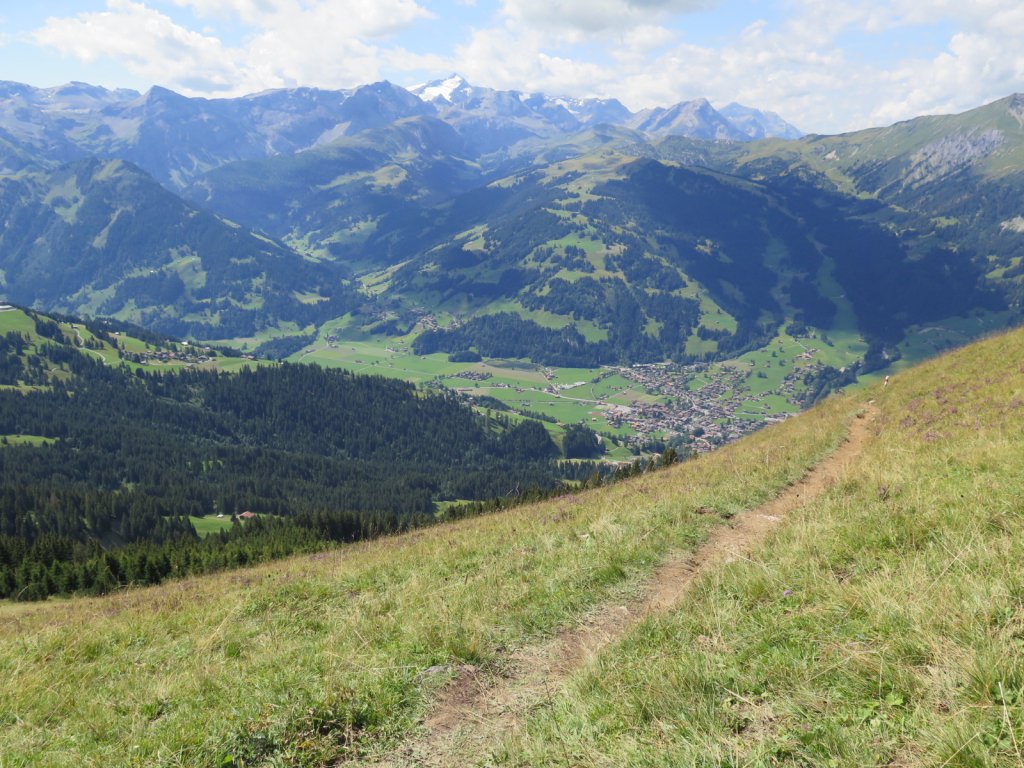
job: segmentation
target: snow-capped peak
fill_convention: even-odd
[[[459,75],[454,73],[443,80],[432,81],[415,87],[409,90],[425,101],[432,102],[440,99],[451,102],[454,92],[469,87],[469,83]]]

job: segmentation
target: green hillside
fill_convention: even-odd
[[[128,162],[88,159],[49,170],[0,178],[0,204],[7,213],[6,224],[0,236],[0,291],[7,300],[57,311],[114,317],[166,333],[197,338],[244,336],[265,328],[301,328],[345,313],[356,301],[337,270],[329,272],[284,246],[189,205]]]
[[[84,321],[76,318],[46,315],[16,306],[5,305],[6,309],[0,310],[0,337],[14,332],[25,339],[24,347],[19,354],[18,371],[25,369],[26,356],[40,353],[45,345],[52,344],[68,347],[109,366],[128,365],[134,369],[150,372],[168,372],[188,369],[233,371],[254,363],[227,350],[175,341],[137,326],[114,320],[104,319]],[[36,385],[45,386],[70,374],[65,366],[47,369]],[[14,373],[13,367],[4,385],[31,388],[32,384]],[[5,361],[12,362],[12,355],[5,354]]]
[[[794,142],[765,141],[718,152],[714,165],[775,186],[799,178],[866,202],[854,215],[879,222],[896,232],[911,251],[921,256],[946,247],[963,259],[973,262],[1018,305],[1022,295],[1020,255],[1024,204],[1024,96],[1016,94],[961,114],[922,117],[888,126],[833,136],[810,136]]]
[[[463,141],[449,126],[433,118],[422,117],[406,119],[308,151],[246,162],[229,163],[201,177],[185,194],[196,203],[255,229],[290,242],[296,249],[320,259],[338,259],[350,267],[362,260],[375,265],[388,258],[387,247],[379,255],[361,245],[376,234],[385,243],[393,236],[392,229],[423,217],[424,209],[480,184],[483,174],[478,165],[469,158]]]
[[[526,358],[537,364],[585,367],[621,363],[731,359],[770,342],[790,323],[855,343],[897,344],[909,327],[979,312],[989,315],[1017,305],[1016,264],[1009,257],[1016,213],[999,222],[1003,256],[991,252],[990,223],[973,218],[954,227],[955,205],[971,204],[960,191],[960,176],[1000,157],[1007,206],[1014,207],[1020,131],[1011,129],[1016,101],[1006,100],[963,115],[921,120],[846,136],[719,146],[676,137],[653,144],[628,131],[606,128],[514,146],[507,155],[473,156],[451,128],[431,117],[405,120],[298,155],[226,165],[198,180],[188,193],[197,203],[282,239],[311,258],[356,271],[365,300],[346,317],[340,337],[356,341],[419,335],[416,352],[477,353],[485,357]],[[857,361],[852,346],[838,368]],[[980,208],[991,218],[991,200]]]
[[[932,350],[916,331],[927,327],[936,341],[962,340],[1014,322],[1002,281],[990,278],[988,267],[943,247],[917,253],[882,222],[857,211],[861,203],[803,180],[758,180],[586,146],[583,155],[553,160],[503,178],[432,209],[434,214],[371,233],[363,243],[346,245],[346,259],[367,264],[371,255],[398,261],[359,277],[368,300],[358,311],[323,326],[317,336],[300,339],[293,359],[429,380],[501,400],[510,409],[540,411],[561,422],[592,421],[605,433],[629,435],[635,446],[649,439],[692,441],[698,431],[746,432],[751,425],[795,410],[857,376],[886,367],[901,356],[916,361]],[[570,383],[595,383],[630,374],[630,365],[671,363],[636,382],[632,397],[593,388],[568,394],[495,369],[532,364],[536,372],[581,371]],[[714,414],[693,422],[677,406],[701,389],[694,413]],[[657,405],[665,414],[636,414],[645,405]],[[716,392],[703,383],[729,382]]]
[[[9,765],[329,765],[344,760],[370,765],[879,765],[1017,766],[1024,738],[1024,585],[1018,564],[1024,553],[1020,492],[1024,335],[1014,331],[934,360],[853,397],[842,397],[692,462],[537,505],[282,563],[93,599],[0,606],[0,753]],[[760,519],[761,536],[692,577],[687,553],[720,549]],[[594,641],[559,661],[544,662],[544,650],[577,638]],[[462,695],[485,704],[478,717],[446,718]],[[828,464],[836,479],[795,485],[810,469]],[[680,580],[674,598],[658,602],[649,585]],[[586,629],[619,616],[608,639]]]

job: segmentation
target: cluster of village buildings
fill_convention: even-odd
[[[720,366],[713,376],[707,375],[710,365],[647,364],[616,368],[615,372],[652,394],[666,398],[663,402],[625,406],[608,404],[606,416],[608,422],[615,427],[627,424],[642,437],[654,434],[689,435],[696,450],[710,450],[717,446],[739,438],[767,424],[787,418],[788,414],[775,412],[762,405],[768,396],[781,396],[792,405],[799,406],[802,379],[816,364],[790,371],[779,387],[760,394],[753,394],[744,384],[752,372],[747,366]],[[691,390],[690,381],[703,374],[707,380],[701,387]]]
[[[542,390],[555,397],[566,398],[593,405],[592,422],[598,422],[598,410],[612,428],[627,426],[636,432],[638,444],[645,444],[653,437],[685,436],[697,451],[705,451],[741,437],[767,424],[787,418],[788,414],[779,413],[766,402],[768,396],[780,396],[793,406],[799,406],[803,390],[803,378],[821,365],[813,362],[789,372],[779,386],[760,394],[752,393],[746,381],[758,372],[747,364],[717,366],[714,373],[710,373],[710,365],[643,364],[606,368],[593,380],[562,383],[554,381],[555,371],[549,368],[543,371],[547,383]],[[630,384],[614,392],[612,396],[632,389],[656,396],[659,402],[644,402],[642,397],[629,404],[612,401],[608,395],[599,395],[591,386],[614,374],[625,378]],[[490,378],[490,373],[467,369],[453,377],[480,382]],[[524,388],[497,383],[490,388],[525,392]],[[690,384],[698,377],[705,379],[703,385],[691,391]],[[537,407],[535,402],[523,400],[522,407]]]
[[[465,370],[454,375],[458,378],[473,381],[480,382],[488,380],[492,378],[492,374],[486,371],[470,370]]]
[[[152,365],[159,364],[173,364],[200,365],[215,360],[217,354],[209,347],[200,347],[191,345],[186,341],[181,343],[180,347],[162,347],[148,348],[141,352],[127,352],[119,343],[118,348],[120,358],[136,364]],[[241,355],[247,359],[254,360],[252,355]]]

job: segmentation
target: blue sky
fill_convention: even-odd
[[[732,101],[775,111],[808,132],[835,132],[888,123],[920,114],[961,111],[1024,89],[1024,2],[1012,0],[642,0],[49,0],[0,9],[0,78],[49,87],[73,80],[143,91],[155,83],[192,96],[230,96],[295,85],[342,88],[382,79],[408,86],[457,71],[479,86],[543,91],[552,95],[617,97],[635,110],[704,96],[720,107]]]

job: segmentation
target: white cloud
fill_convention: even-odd
[[[413,0],[285,0],[170,0],[176,5],[190,8],[201,17],[236,18],[245,24],[269,32],[281,29],[287,35],[302,33],[314,35],[305,40],[306,44],[316,44],[316,34],[326,34],[336,36],[335,31],[342,30],[350,37],[375,37],[388,35],[406,28],[417,21],[432,18],[433,14]]]
[[[372,41],[403,29],[431,14],[413,0],[175,0],[175,5],[188,6],[201,17],[234,16],[252,29],[248,39],[238,47],[226,47],[217,37],[190,30],[138,0],[107,0],[107,10],[65,18],[51,18],[33,35],[36,42],[87,63],[103,58],[115,59],[135,74],[192,95],[241,94],[276,87],[307,85],[346,87],[380,79],[382,70],[396,64],[410,66],[438,63],[434,57],[418,57],[399,48],[382,46]]]
[[[106,11],[82,14],[73,18],[50,18],[43,27],[33,34],[36,42],[87,63],[106,57],[118,60],[133,72],[158,82],[177,83],[192,82],[191,90],[215,92],[233,89],[246,78],[229,51],[216,39],[181,27],[166,16],[132,0],[109,0]]]
[[[407,66],[419,59],[398,47],[380,46],[371,40],[394,33],[427,16],[427,12],[411,0],[381,0],[377,2],[313,2],[297,12],[267,19],[246,47],[245,56],[248,66],[262,72],[261,79],[272,78],[289,85],[349,86],[380,79],[383,68]]]
[[[620,45],[614,52],[618,57],[625,56],[629,58],[648,57],[652,52],[677,40],[678,34],[663,26],[655,25],[641,25],[625,31],[620,37]]]
[[[577,39],[581,33],[590,33],[617,30],[657,23],[668,15],[686,13],[702,10],[716,4],[715,0],[503,0],[502,13],[513,24],[527,26],[537,31],[553,36]]]
[[[783,21],[752,19],[724,44],[711,45],[699,40],[678,41],[671,15],[698,9],[698,4],[683,2],[632,3],[627,0],[506,0],[501,26],[476,31],[468,44],[458,51],[456,69],[467,61],[467,75],[498,87],[540,89],[572,95],[615,96],[634,109],[706,96],[719,106],[731,100],[776,111],[804,129],[831,132],[887,123],[925,113],[960,111],[1024,88],[1024,4],[1011,0],[793,0]],[[918,26],[934,30],[938,23],[957,29],[944,49],[927,58],[908,58],[891,65],[848,46],[848,32],[871,36],[890,34],[913,39]],[[600,39],[609,57],[588,67],[574,57],[586,49],[576,43]]]
[[[1024,55],[1016,39],[975,33],[958,33],[951,39],[948,49],[932,59],[906,62],[901,69],[891,74],[891,87],[886,90],[885,97],[871,113],[878,123],[886,123],[923,113],[957,112],[983,102],[997,99],[1024,87]]]

